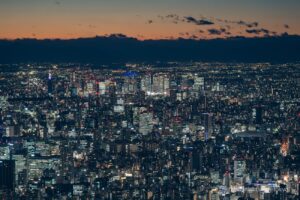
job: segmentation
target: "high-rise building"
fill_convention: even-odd
[[[153,112],[150,111],[146,108],[144,107],[134,108],[133,119],[133,124],[139,128],[139,132],[144,135],[146,135],[152,131],[153,127]]]
[[[138,88],[137,86],[138,84],[137,85],[137,80],[136,76],[134,76],[128,75],[130,76],[125,76],[123,81],[122,88],[122,93],[125,94],[132,94],[136,93]]]
[[[196,76],[194,79],[194,81],[193,90],[198,91],[200,91],[204,89],[204,82],[205,84],[204,79],[204,77],[202,77]]]
[[[242,181],[244,173],[245,173],[246,167],[246,162],[243,160],[235,160],[234,163],[234,177],[235,181]]]
[[[211,138],[213,131],[213,123],[212,119],[213,115],[210,113],[203,113],[203,124],[205,129],[204,132],[204,136],[205,140],[209,140],[207,139]]]
[[[262,124],[263,120],[262,113],[263,115],[262,111],[263,112],[262,106],[258,106],[256,109],[256,120],[255,118],[256,124]]]
[[[26,171],[26,158],[22,155],[13,155],[13,159],[15,160],[15,177],[16,185],[23,185],[25,181],[23,177],[24,177],[24,171]]]
[[[50,71],[48,74],[48,94],[50,94],[50,96],[53,92],[53,84],[52,75]]]
[[[106,92],[106,82],[99,82],[99,87],[98,85],[99,89],[99,93],[100,95],[104,95]]]
[[[13,160],[0,160],[0,191],[13,191],[14,189],[15,177],[14,172],[15,174],[15,161]]]
[[[192,153],[192,166],[193,170],[197,171],[198,172],[202,172],[204,167],[203,156],[203,151],[200,149],[194,149]]]
[[[6,146],[0,146],[0,160],[6,160],[10,159],[10,150],[9,146],[5,145]]]
[[[154,95],[160,95],[169,96],[170,92],[169,89],[170,85],[169,78],[166,74],[157,74],[153,76],[153,78],[152,91]]]
[[[152,91],[152,79],[151,75],[148,75],[148,74],[144,76],[141,80],[141,90],[145,92],[146,94],[150,94]]]

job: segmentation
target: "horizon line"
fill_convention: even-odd
[[[157,38],[147,38],[145,39],[137,37],[125,35],[120,33],[113,33],[115,34],[105,35],[100,35],[81,37],[60,38],[43,38],[29,37],[9,38],[0,38],[1,41],[5,40],[6,41],[28,40],[35,40],[39,41],[50,40],[71,40],[86,39],[105,38],[134,39],[140,41],[157,41],[166,40],[170,41],[183,40],[206,41],[213,40],[220,40],[235,39],[239,38],[250,39],[256,39],[271,38],[290,37],[288,36],[296,37],[294,36],[300,37],[300,34],[290,34],[286,33],[279,35],[272,35],[254,36],[252,37],[239,35],[235,36],[227,37],[204,38],[193,38],[177,37]]]

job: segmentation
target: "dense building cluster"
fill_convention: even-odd
[[[160,62],[159,66],[150,64],[128,64],[123,67],[113,69],[91,66],[76,66],[68,64],[25,64],[6,66],[0,66],[0,144],[0,199],[151,199],[155,200],[180,199],[219,200],[243,199],[276,200],[299,199],[300,189],[300,63],[274,64],[265,63],[247,64],[196,63],[167,63],[164,67]]]

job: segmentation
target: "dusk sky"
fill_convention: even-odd
[[[179,0],[0,0],[0,38],[4,39],[27,38],[67,38],[90,37],[120,33],[141,39],[179,38],[177,37],[201,39],[238,36],[257,37],[279,35],[286,32],[290,34],[300,34],[300,0],[294,0]]]

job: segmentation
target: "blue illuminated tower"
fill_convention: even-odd
[[[51,95],[52,95],[53,91],[53,82],[51,73],[49,70],[48,77],[48,94]]]

